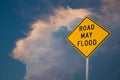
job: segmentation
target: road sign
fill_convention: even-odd
[[[102,26],[94,21],[88,17],[87,17],[71,32],[67,37],[67,39],[77,50],[83,54],[86,58],[90,56],[97,47],[110,35],[110,32],[108,31]]]

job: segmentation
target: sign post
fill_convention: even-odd
[[[89,58],[86,58],[86,80],[89,80]]]
[[[89,72],[88,74],[89,68],[88,68],[89,66],[89,59],[88,59],[91,54],[98,48],[103,41],[105,41],[105,40],[110,34],[110,32],[104,28],[104,27],[97,23],[93,20],[88,17],[87,17],[84,19],[83,20],[67,37],[68,42],[73,45],[74,48],[78,50],[78,52],[82,53],[82,54],[86,59],[86,80],[88,80],[89,76]]]

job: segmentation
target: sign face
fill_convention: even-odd
[[[86,17],[72,32],[67,36],[67,40],[80,52],[81,52],[86,58],[90,56],[97,47],[110,35],[110,32],[108,31],[100,25],[88,17]]]

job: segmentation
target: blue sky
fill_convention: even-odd
[[[120,16],[120,11],[119,0],[91,0],[93,1],[87,0],[59,0],[61,1],[53,0],[1,0],[0,3],[0,80],[85,80],[85,58],[80,54],[66,41],[66,37],[71,31],[85,16],[89,16],[107,28],[111,32],[111,36],[90,56],[90,80],[120,80],[120,68],[119,70],[120,64],[119,60],[120,53],[119,55],[120,49],[120,39],[119,34],[120,26],[119,28],[120,22],[119,24]]]

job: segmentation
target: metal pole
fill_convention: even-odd
[[[89,80],[89,58],[86,58],[86,80]]]

